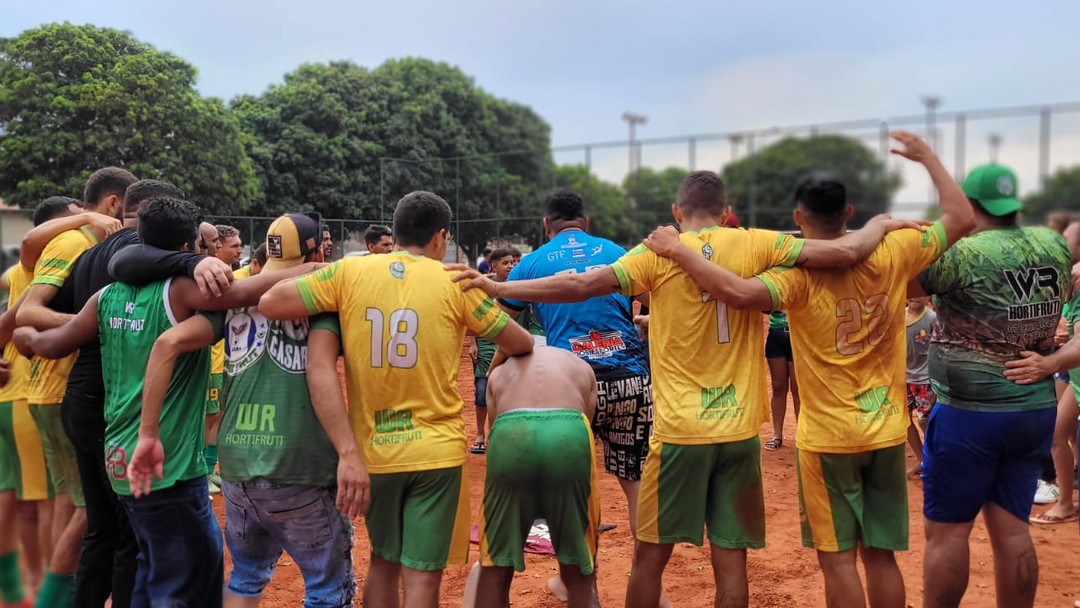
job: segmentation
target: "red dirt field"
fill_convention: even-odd
[[[790,407],[784,430],[788,441],[779,452],[762,452],[767,522],[767,548],[749,552],[750,606],[779,607],[824,607],[824,583],[813,551],[801,548],[794,456],[794,422]],[[1080,537],[1076,523],[1045,527],[1032,527],[1041,568],[1036,607],[1071,607],[1073,600],[1080,599]],[[599,593],[603,606],[622,606],[633,548],[623,496],[614,477],[601,473],[602,519],[619,527],[602,535],[599,550]],[[708,549],[684,545],[677,546],[664,577],[664,591],[677,607],[699,607],[712,605],[713,591]],[[527,570],[515,576],[510,596],[513,606],[550,608],[564,605],[546,589],[546,580],[557,571],[554,557],[526,555]],[[921,606],[923,545],[922,504],[920,481],[909,481],[911,517],[911,550],[897,556],[905,581],[909,606]],[[994,606],[993,560],[985,527],[979,520],[971,536],[971,581],[962,606]],[[296,607],[303,596],[303,582],[294,563],[285,555],[261,605],[270,608]],[[467,567],[451,567],[443,577],[441,606],[460,606]],[[471,437],[475,432],[471,366],[464,354],[458,384],[465,401],[466,428]],[[357,606],[368,565],[368,544],[362,520],[356,523],[354,559],[358,585]],[[474,518],[476,522],[484,478],[484,456],[469,455],[468,468]],[[223,523],[223,499],[215,497],[214,508]],[[771,436],[770,425],[762,428],[764,439]],[[909,452],[909,465],[915,462]]]

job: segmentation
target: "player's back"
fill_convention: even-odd
[[[401,251],[389,254],[342,259],[297,284],[310,310],[338,310],[342,328],[351,418],[370,470],[379,473],[457,466],[464,461],[465,447],[464,422],[460,415],[463,403],[456,386],[465,332],[470,328],[480,337],[496,336],[509,320],[490,299],[474,290],[464,294],[440,262]]]
[[[493,372],[488,386],[490,391],[495,397],[496,417],[504,412],[522,409],[571,409],[591,413],[595,407],[596,379],[591,367],[583,361],[564,349],[537,345],[531,354],[510,358]]]
[[[656,402],[654,436],[667,443],[694,444],[743,440],[755,435],[768,405],[764,360],[764,326],[760,311],[732,309],[703,292],[690,276],[671,260],[659,257],[642,245],[634,249],[613,267],[624,293],[650,293],[650,351]],[[682,242],[707,259],[742,277],[751,277],[775,265],[794,265],[802,243],[790,236],[768,231],[716,227],[681,235]]]
[[[895,445],[904,441],[908,422],[905,405],[906,375],[906,341],[905,312],[908,282],[944,249],[944,233],[938,224],[923,233],[910,229],[890,233],[866,260],[848,269],[813,269],[803,268],[772,271],[761,276],[773,295],[774,304],[787,308],[796,372],[802,406],[797,435],[797,447],[816,452],[861,452]]]

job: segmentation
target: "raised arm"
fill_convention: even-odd
[[[64,232],[87,227],[99,241],[121,229],[123,225],[121,221],[115,218],[94,212],[87,212],[53,219],[31,229],[22,239],[20,251],[20,262],[26,269],[33,269],[45,248],[52,239]]]
[[[560,274],[545,278],[517,281],[496,282],[476,270],[460,264],[447,265],[447,269],[461,271],[453,277],[453,282],[460,282],[463,291],[476,288],[482,289],[493,298],[522,300],[530,302],[553,303],[579,302],[594,297],[609,295],[619,291],[620,285],[614,271],[609,266],[582,273]]]
[[[745,279],[706,259],[682,243],[677,230],[670,226],[663,226],[658,228],[645,239],[644,244],[658,255],[670,258],[682,267],[698,285],[702,289],[718,300],[736,308],[760,310],[768,310],[772,308],[772,300],[769,290],[763,282],[755,278]]]
[[[940,221],[947,237],[947,247],[952,245],[975,229],[975,217],[971,204],[960,186],[947,171],[940,160],[923,140],[910,132],[902,131],[893,131],[889,135],[904,147],[890,150],[891,152],[923,165],[926,169],[939,196],[941,211]]]
[[[341,347],[338,335],[327,329],[315,328],[309,333],[306,377],[313,408],[324,430],[338,454],[337,485],[337,508],[346,517],[354,519],[365,513],[370,502],[370,478],[360,455],[357,442],[349,422],[337,373],[337,360]]]
[[[162,479],[163,467],[165,456],[159,433],[159,424],[165,398],[175,367],[176,360],[180,355],[206,347],[213,343],[216,336],[210,320],[201,315],[194,315],[161,334],[154,343],[147,364],[143,391],[138,443],[129,463],[127,474],[133,495],[137,498],[150,492],[153,478]]]
[[[18,327],[14,332],[12,339],[19,350],[26,356],[38,355],[47,359],[57,359],[62,358],[74,352],[80,347],[99,335],[98,316],[98,303],[100,291],[91,297],[77,315],[64,315],[72,319],[56,328],[40,331],[29,325]],[[25,307],[25,301],[20,308],[19,315]],[[45,285],[40,285],[34,287],[52,287]]]

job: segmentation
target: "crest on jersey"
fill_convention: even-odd
[[[396,261],[391,263],[389,267],[390,274],[397,279],[403,279],[405,272],[405,267],[403,263]]]
[[[711,260],[713,253],[713,249],[710,243],[705,243],[701,248],[701,251],[706,260]]]
[[[309,322],[307,318],[271,323],[254,307],[231,310],[228,316],[225,329],[226,351],[226,370],[231,375],[236,375],[248,369],[261,359],[264,355],[268,355],[281,369],[289,373],[303,374],[306,369],[307,346],[306,341],[309,329]]]

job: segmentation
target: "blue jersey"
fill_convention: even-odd
[[[559,304],[536,303],[532,304],[547,336],[547,345],[571,351],[596,368],[620,369],[642,375],[648,374],[648,363],[632,319],[631,300],[618,293],[577,303]],[[609,266],[627,252],[611,241],[573,229],[561,232],[545,245],[524,258],[509,274],[509,281],[542,278],[558,274],[585,272],[593,268]],[[516,311],[524,310],[530,303],[518,300],[503,299],[502,304]]]

